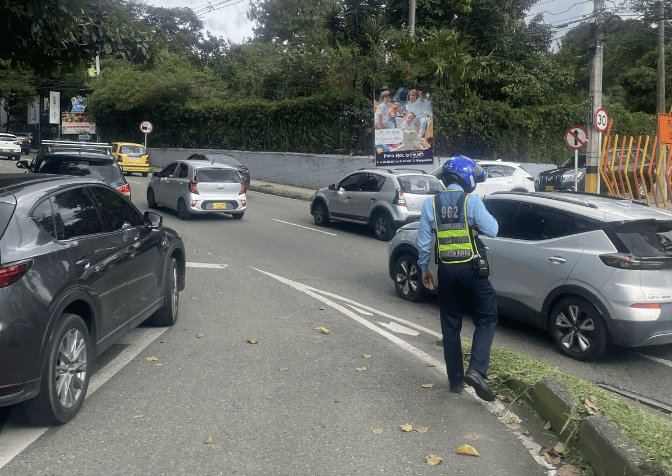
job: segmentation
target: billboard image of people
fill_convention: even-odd
[[[410,89],[406,87],[401,87],[395,90],[385,89],[380,91],[377,98],[374,97],[374,153],[377,166],[405,165],[414,164],[433,164],[433,119],[430,89],[417,87]]]

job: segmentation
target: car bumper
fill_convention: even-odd
[[[672,344],[672,304],[663,304],[659,317],[654,320],[644,320],[640,318],[624,320],[612,319],[610,329],[612,340],[614,344],[630,347],[635,347],[668,344]]]
[[[141,172],[148,173],[149,171],[149,165],[130,165],[120,164],[121,167],[123,172]]]
[[[8,385],[0,387],[0,407],[16,404],[34,397],[38,394],[40,386],[40,379],[37,379],[19,384]]]
[[[394,220],[394,227],[397,229],[409,223],[416,222],[414,221],[419,221],[421,216],[420,214],[411,214],[413,215],[409,215],[402,219],[398,219]],[[312,205],[311,207],[311,213],[312,211]]]
[[[215,198],[201,199],[194,199],[187,203],[190,213],[197,214],[224,213],[241,213],[245,211],[247,206],[247,202],[246,199],[231,199],[230,197],[219,199]]]

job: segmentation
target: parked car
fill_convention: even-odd
[[[20,143],[21,151],[22,155],[26,155],[30,154],[32,139],[32,134],[15,133],[15,135]]]
[[[179,293],[185,287],[185,252],[182,240],[177,232],[162,225],[162,217],[154,212],[142,213],[111,186],[94,178],[39,174],[3,174],[0,178],[0,346],[0,407],[23,402],[28,418],[46,424],[67,422],[75,416],[83,403],[96,358],[122,336],[146,320],[157,326],[172,326],[178,318]]]
[[[43,141],[43,143],[30,163],[26,160],[22,160],[16,163],[18,168],[26,169],[29,173],[60,174],[98,178],[110,184],[130,200],[131,196],[131,187],[123,175],[121,169],[109,152],[109,145],[103,144],[92,144],[62,141]]]
[[[149,208],[155,208],[160,205],[176,210],[180,219],[187,220],[193,215],[220,213],[229,215],[237,219],[242,219],[247,208],[246,191],[247,187],[240,174],[234,167],[222,164],[196,160],[180,160],[170,164],[161,171],[153,173],[147,188],[147,200]]]
[[[150,163],[149,162],[149,156],[144,146],[139,144],[126,142],[113,142],[111,145],[111,153],[125,174],[131,174],[135,172],[141,173],[143,177],[147,177],[149,172]]]
[[[9,158],[7,159],[19,160],[22,152],[21,149],[21,143],[17,137],[13,134],[5,133],[0,133],[0,156]]]
[[[250,170],[237,159],[231,155],[217,152],[207,153],[208,154],[199,153],[190,155],[186,160],[206,160],[212,163],[218,163],[228,165],[237,169],[241,175],[248,189],[250,185]]]
[[[513,162],[478,160],[477,162],[487,173],[487,179],[483,183],[478,183],[474,192],[482,198],[492,193],[500,191],[524,191],[535,192],[534,178],[531,174],[527,172],[521,164]],[[443,168],[439,167],[431,173],[441,180]]]
[[[599,358],[604,353],[608,343],[632,347],[672,343],[672,215],[642,203],[626,199],[579,193],[569,195],[561,192],[525,193],[500,192],[484,198],[485,206],[499,223],[498,237],[480,236],[487,249],[487,258],[490,263],[490,280],[497,293],[499,313],[548,330],[561,353],[579,360]],[[424,293],[417,261],[417,223],[403,227],[389,244],[389,273],[401,298],[414,301]],[[429,269],[437,268],[433,252]]]
[[[326,226],[333,220],[338,220],[366,224],[372,227],[376,238],[385,241],[391,239],[396,229],[405,224],[419,219],[424,201],[438,192],[444,189],[442,182],[435,177],[420,170],[372,168],[358,170],[347,175],[337,184],[332,184],[328,187],[317,190],[310,205],[310,212],[313,216],[315,224],[319,226]]]

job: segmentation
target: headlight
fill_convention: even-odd
[[[563,173],[562,178],[563,181],[574,181],[575,179],[575,175],[577,180],[581,180],[585,174],[585,170],[578,170],[576,171],[573,169]]]

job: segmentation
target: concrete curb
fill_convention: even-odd
[[[638,462],[644,461],[646,457],[630,440],[626,438],[618,427],[604,418],[597,416],[584,417],[578,424],[578,413],[575,407],[575,400],[569,388],[560,382],[552,378],[544,378],[531,388],[522,382],[515,380],[508,383],[511,388],[518,392],[528,389],[527,393],[532,400],[532,404],[542,417],[549,421],[562,440],[567,438],[578,428],[578,449],[591,465],[598,476],[645,476],[648,474],[638,466]],[[576,422],[567,422],[569,418],[577,418]]]

